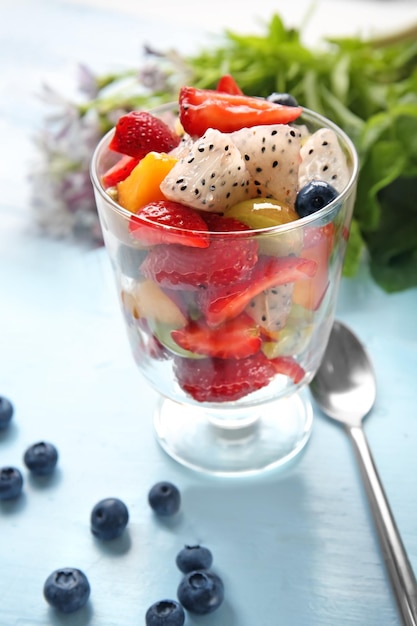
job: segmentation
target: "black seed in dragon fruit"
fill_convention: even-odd
[[[244,159],[228,134],[224,134],[214,129],[208,129],[204,135],[193,143],[188,153],[179,160],[161,183],[161,190],[167,199],[185,204],[196,209],[212,212],[221,212],[247,198],[250,177],[246,167]]]
[[[287,283],[269,288],[260,293],[252,299],[246,309],[246,311],[258,325],[268,333],[275,333],[284,327],[291,309],[294,283]]]
[[[307,183],[313,180],[318,180],[327,182],[340,193],[346,186],[350,178],[350,173],[345,155],[333,130],[325,128],[322,128],[311,135],[305,142],[302,147],[300,152],[302,160],[299,169],[299,176],[298,185],[301,190]]]
[[[255,197],[272,198],[286,204],[294,205],[298,184],[298,174],[302,131],[285,124],[261,126],[240,129],[231,134],[233,141],[242,154],[251,177],[249,193],[249,197]]]

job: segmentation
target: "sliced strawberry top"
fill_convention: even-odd
[[[104,173],[102,177],[102,184],[107,188],[115,185],[125,179],[131,172],[138,163],[139,159],[132,157],[128,155],[122,155],[117,162]]]
[[[129,226],[129,231],[135,239],[139,240],[145,245],[168,244],[179,244],[199,248],[205,248],[209,245],[208,230],[207,224],[197,212],[177,202],[163,200],[150,203],[141,209],[138,215],[130,217]]]
[[[295,256],[279,257],[261,256],[251,271],[240,281],[224,286],[216,286],[212,284],[205,290],[198,293],[198,304],[209,326],[215,327],[228,319],[232,319],[241,313],[253,298],[264,290],[278,285],[293,282],[309,276],[313,276],[317,268],[317,263],[313,260]]]
[[[221,76],[218,82],[216,88],[217,91],[237,95],[243,95],[243,92],[238,85],[234,78],[229,74]]]
[[[186,86],[180,90],[179,99],[179,114],[181,123],[186,132],[193,136],[201,136],[209,128],[214,128],[222,132],[232,132],[247,127],[291,122],[298,118],[302,111],[302,107],[290,107],[274,103],[265,99],[238,94],[233,94],[212,90],[204,90]]]
[[[113,137],[109,144],[109,149],[139,159],[143,158],[147,153],[152,151],[161,152],[168,152],[177,146],[180,141],[180,137],[173,132],[167,124],[155,116],[145,111],[133,111],[124,115],[118,120]]]
[[[203,319],[192,320],[184,327],[171,332],[172,338],[184,349],[199,354],[219,358],[226,358],[241,359],[259,351],[262,342],[259,329],[253,320],[245,312],[236,318],[215,329],[210,328]]]

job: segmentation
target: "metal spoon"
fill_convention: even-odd
[[[362,344],[349,328],[337,320],[333,326],[328,344],[321,364],[310,386],[311,393],[317,404],[325,414],[343,424],[353,444],[376,527],[382,551],[404,626],[417,626],[417,583],[376,468],[362,425],[362,420],[370,411],[374,404],[376,393],[375,375],[369,358]]]

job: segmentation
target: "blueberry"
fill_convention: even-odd
[[[177,487],[169,482],[163,481],[155,484],[148,493],[148,501],[152,509],[160,516],[170,516],[175,514],[180,510],[181,498],[180,493]]]
[[[214,611],[222,604],[224,597],[224,586],[220,577],[211,571],[203,570],[197,570],[184,575],[180,583],[177,592],[178,599],[184,608],[191,613],[202,615],[210,613]]]
[[[58,454],[57,450],[53,444],[47,442],[41,441],[30,446],[24,453],[24,462],[27,468],[35,475],[50,475],[54,470],[58,460]]]
[[[0,396],[0,431],[4,430],[8,427],[11,420],[14,412],[14,408],[11,402],[5,397]]]
[[[150,606],[146,613],[146,626],[183,626],[185,621],[185,613],[182,607],[177,601],[167,599],[159,601]]]
[[[21,494],[23,485],[23,478],[20,470],[14,467],[8,466],[0,468],[0,500],[10,500],[16,498]]]
[[[80,570],[76,568],[64,568],[56,570],[49,575],[44,584],[43,592],[46,600],[51,606],[64,613],[72,613],[84,607],[88,600],[90,593],[90,587],[89,582],[85,574]]]
[[[330,184],[324,181],[316,180],[312,180],[305,185],[297,194],[295,205],[295,209],[298,215],[302,217],[312,214],[321,209],[337,197],[338,193]]]
[[[207,548],[203,546],[197,545],[190,546],[186,545],[178,554],[176,558],[176,565],[184,574],[196,570],[201,570],[208,569],[212,566],[213,559],[211,551]]]
[[[111,540],[120,536],[126,527],[129,519],[129,515],[127,507],[120,499],[114,498],[105,498],[97,503],[94,507],[91,513],[91,531],[98,539],[105,540]]]
[[[274,103],[283,105],[288,106],[297,107],[299,106],[297,100],[291,95],[287,93],[271,93],[267,98],[267,100]]]

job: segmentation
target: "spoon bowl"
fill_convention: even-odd
[[[341,322],[335,321],[332,328],[328,344],[320,366],[310,386],[313,396],[326,415],[340,422],[356,425],[370,412],[374,404],[376,396],[376,383],[374,371],[368,354],[362,344],[354,334]]]
[[[369,357],[362,343],[350,329],[339,321],[335,320],[320,367],[310,385],[310,390],[314,399],[325,415],[344,425],[353,445],[378,535],[381,548],[403,624],[407,626],[417,626],[417,583],[376,468],[362,424],[362,420],[371,410],[375,402],[376,392],[375,374]]]

